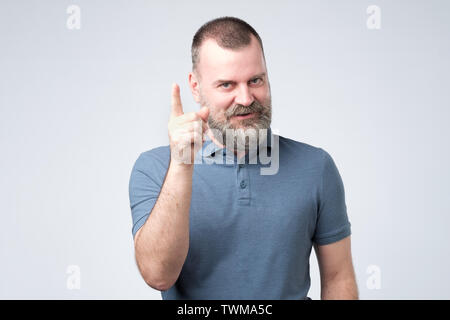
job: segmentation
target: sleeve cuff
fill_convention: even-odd
[[[140,218],[134,225],[132,229],[133,238],[134,238],[137,232],[143,225],[147,220],[147,219],[149,216],[149,214],[147,214]]]
[[[351,226],[349,222],[348,224],[344,226],[339,229],[327,234],[316,236],[314,237],[313,241],[319,245],[324,245],[333,243],[343,239],[348,236],[351,235]]]

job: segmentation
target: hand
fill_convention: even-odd
[[[198,111],[184,114],[180,97],[180,89],[178,85],[174,83],[172,87],[172,92],[171,113],[168,125],[168,130],[171,154],[171,160],[176,162],[178,164],[193,166],[195,155],[202,147],[204,140],[203,135],[208,129],[207,121],[209,113],[209,109],[207,107],[203,107]]]

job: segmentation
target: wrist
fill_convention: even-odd
[[[185,173],[192,174],[194,166],[194,164],[188,164],[172,159],[170,161],[169,168],[171,171],[175,171],[177,173],[181,174]]]

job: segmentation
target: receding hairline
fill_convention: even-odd
[[[198,47],[198,55],[196,63],[197,67],[200,61],[200,56],[204,49],[208,44],[212,44],[224,50],[228,50],[236,52],[243,50],[250,47],[254,42],[257,44],[261,51],[263,53],[261,45],[259,43],[256,38],[252,34],[251,39],[251,40],[248,44],[233,48],[228,48],[221,46],[220,47],[220,43],[218,43],[216,39],[212,38],[205,38],[200,47]]]

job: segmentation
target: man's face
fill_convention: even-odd
[[[210,128],[217,129],[222,132],[224,140],[226,129],[244,129],[252,128],[257,130],[270,128],[271,119],[271,98],[270,89],[264,57],[258,41],[252,35],[252,41],[248,46],[236,50],[222,49],[214,40],[208,39],[201,45],[199,61],[197,68],[197,78],[199,82],[200,105],[208,107],[210,112],[208,122]]]

